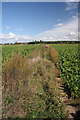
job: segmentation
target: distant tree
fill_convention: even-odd
[[[13,43],[16,45],[19,43],[17,42]]]
[[[40,43],[42,43],[42,40],[40,40]]]

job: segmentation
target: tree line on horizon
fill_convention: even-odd
[[[4,45],[18,45],[22,44],[20,45],[31,44],[80,44],[80,41],[41,41],[43,40],[38,41],[34,40],[36,41],[28,42],[29,43],[25,42],[19,43],[20,42],[10,43],[4,43]]]

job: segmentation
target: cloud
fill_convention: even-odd
[[[63,20],[59,19],[58,19],[59,22]]]
[[[72,10],[78,8],[78,3],[76,2],[66,2],[67,6],[65,10],[67,11]]]
[[[64,25],[62,24],[64,23],[59,23],[53,26],[55,26],[56,27]]]
[[[80,0],[66,0],[66,2],[79,2]]]
[[[11,32],[10,31],[9,36],[14,37],[15,35],[15,34]]]
[[[76,17],[77,16],[73,16],[71,17],[75,19]]]
[[[73,40],[77,41],[78,39],[78,16],[73,17],[75,18],[72,17],[72,19],[68,21],[54,25],[54,27],[50,30],[48,30],[34,36],[24,35],[17,35],[11,32],[8,34],[6,34],[0,35],[0,43],[2,39],[3,44],[4,43],[13,43],[17,41],[18,42],[26,42],[33,41],[37,40],[37,41],[41,40],[46,41],[75,41]]]
[[[4,34],[0,35],[0,43],[15,43],[16,41],[19,42],[29,42],[31,39],[31,37],[26,35],[17,35],[11,32],[8,34]]]
[[[48,38],[51,40],[53,40],[53,37]]]
[[[17,31],[23,31],[23,29],[22,28],[18,28],[18,29],[15,30]]]
[[[6,29],[9,30],[10,28],[10,26],[6,26]]]
[[[63,24],[59,26],[60,25],[54,25],[56,26],[52,29],[39,34],[38,37],[41,37],[43,40],[43,37],[45,37],[49,40],[57,41],[62,40],[67,40],[65,41],[71,40],[69,41],[78,40],[78,17],[76,16],[75,18],[69,21],[63,23]],[[51,36],[52,39],[50,39]]]
[[[11,39],[16,37],[16,35],[11,32],[10,32],[8,37],[10,38],[8,39]]]

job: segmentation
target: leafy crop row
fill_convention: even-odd
[[[65,83],[64,83],[66,91],[70,97],[71,97],[75,98],[80,96],[80,64],[79,51],[80,53],[79,45],[74,45],[76,44],[72,45],[69,45],[70,44],[66,45],[53,45],[58,52],[59,52],[60,60],[58,64],[57,62],[59,69],[60,67],[61,72],[60,77],[63,79],[65,79]]]
[[[6,46],[2,46],[2,63],[6,62],[5,61],[10,59],[11,57],[12,56],[13,56],[19,52],[21,52],[23,57],[32,51],[35,47],[35,45],[26,45],[28,46],[24,45],[14,45],[16,46],[12,45],[4,45]]]

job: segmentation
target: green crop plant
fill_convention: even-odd
[[[65,79],[65,84],[64,82],[65,88],[65,89],[67,93],[69,96],[70,97],[71,97],[75,98],[80,97],[80,59],[79,55],[80,51],[79,46],[78,44],[71,44],[73,45],[69,44],[65,44],[61,45],[53,45],[57,51],[58,51],[60,60],[57,64],[61,72],[60,77],[63,79]]]

